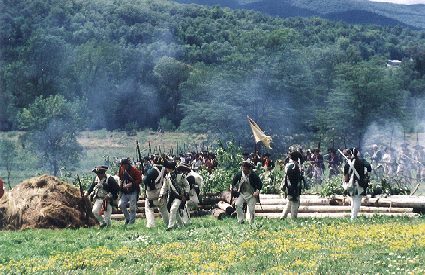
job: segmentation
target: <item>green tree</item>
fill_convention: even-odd
[[[189,66],[171,57],[166,56],[159,59],[153,70],[155,75],[159,81],[160,89],[164,96],[163,100],[164,99],[167,104],[166,109],[170,114],[169,119],[176,125],[180,121],[181,115],[177,105],[180,103],[181,96],[179,88],[180,84],[187,80],[189,76],[190,70]]]
[[[56,95],[45,98],[39,96],[28,108],[24,108],[18,115],[18,120],[20,128],[27,131],[24,136],[24,140],[31,150],[35,152],[40,162],[51,170],[55,176],[59,173],[59,168],[77,164],[80,158],[82,152],[82,148],[78,143],[76,139],[78,130],[83,126],[83,116],[81,113],[81,101],[70,102],[60,95]]]
[[[7,175],[7,183],[10,190],[11,188],[11,179],[12,169],[16,166],[18,157],[18,150],[15,142],[8,140],[5,139],[0,141],[0,159],[2,160],[0,164],[2,166],[6,169]]]
[[[392,71],[387,69],[385,65],[373,61],[369,62],[362,62],[356,65],[346,64],[340,65],[337,70],[337,75],[335,81],[335,88],[330,92],[327,102],[327,106],[324,110],[327,115],[327,129],[334,129],[342,133],[350,133],[352,140],[356,141],[361,138],[366,127],[373,122],[378,122],[404,119],[406,115],[405,110],[409,93],[408,91],[401,90],[393,75]]]

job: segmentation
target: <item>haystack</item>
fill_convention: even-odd
[[[0,229],[13,229],[11,230],[30,228],[75,228],[95,225],[96,221],[91,211],[91,205],[87,197],[83,200],[80,195],[79,189],[52,176],[46,175],[42,175],[24,181],[5,194],[0,200]]]

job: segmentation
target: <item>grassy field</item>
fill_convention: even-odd
[[[69,273],[76,274],[95,273],[114,274],[124,272],[132,274],[149,273],[173,273],[177,274],[194,273],[280,273],[284,272],[315,273],[360,274],[364,273],[403,274],[408,273],[425,274],[425,218],[362,218],[354,222],[344,219],[309,219],[287,220],[257,219],[253,225],[246,224],[240,225],[233,219],[218,221],[211,217],[193,218],[192,223],[187,227],[168,232],[160,222],[155,228],[149,229],[145,228],[145,220],[139,220],[129,228],[118,222],[114,222],[111,228],[104,229],[92,228],[53,230],[28,230],[17,232],[1,232],[0,237],[0,272],[5,274],[22,273]]]

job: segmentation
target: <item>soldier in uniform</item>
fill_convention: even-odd
[[[328,160],[329,174],[329,178],[333,178],[332,177],[337,175],[340,173],[339,168],[340,160],[337,155],[336,152],[336,150],[332,148],[332,149],[329,150]]]
[[[236,200],[235,207],[236,205],[237,218],[239,223],[243,223],[245,220],[245,216],[243,212],[243,204],[247,202],[247,214],[249,223],[253,222],[255,215],[255,205],[259,198],[260,191],[262,187],[262,182],[260,178],[257,174],[252,171],[253,167],[252,163],[245,160],[242,164],[242,171],[236,173],[232,181],[232,190],[233,196]]]
[[[137,209],[137,203],[140,192],[140,184],[142,179],[141,176],[141,172],[136,168],[132,166],[128,157],[120,160],[120,166],[118,175],[120,179],[120,185],[121,197],[119,202],[119,206],[125,217],[125,224],[132,224],[135,222]],[[127,209],[128,203],[129,205],[130,213]]]
[[[151,160],[148,156],[146,156],[143,158],[142,169],[142,174],[146,175],[145,174],[153,167]]]
[[[101,228],[111,225],[112,202],[118,198],[119,187],[117,182],[113,176],[109,174],[106,174],[108,167],[104,166],[97,166],[92,170],[96,175],[96,177],[92,184],[86,193],[87,196],[88,194],[93,202],[92,212],[99,223]]]
[[[382,178],[383,174],[382,174],[384,169],[382,164],[383,154],[381,150],[379,148],[377,144],[373,144],[372,147],[371,164],[375,174],[378,180],[381,178]]]
[[[418,144],[414,146],[413,159],[415,161],[416,179],[418,181],[424,181],[425,179],[425,168],[424,164],[425,160],[425,156],[424,147]]]
[[[290,153],[290,158],[289,162],[285,166],[285,176],[284,181],[282,185],[283,189],[287,195],[287,203],[282,213],[282,219],[286,218],[291,211],[291,218],[297,218],[298,211],[300,204],[300,199],[302,183],[303,180],[302,175],[302,169],[300,166],[300,162],[299,155],[296,151]]]
[[[174,170],[175,166],[174,162],[165,161],[163,166],[159,165],[154,165],[152,168],[148,170],[146,175],[144,179],[144,184],[146,193],[145,208],[145,213],[147,221],[147,227],[151,228],[155,226],[154,209],[158,208],[161,214],[163,221],[167,227],[169,219],[169,214],[166,203],[166,197],[160,200],[160,192],[164,184],[167,174]]]
[[[411,163],[412,157],[409,148],[408,149],[408,144],[405,143],[401,145],[401,149],[399,153],[398,160],[397,172],[395,173],[399,176],[403,176],[406,181],[410,181],[411,177]]]
[[[373,144],[372,147],[372,154],[371,159],[372,163],[371,164],[375,167],[377,167],[380,163],[382,159],[383,156],[382,153],[377,144]]]
[[[262,163],[263,168],[267,171],[269,171],[273,169],[275,165],[273,161],[270,157],[270,155],[269,153],[265,153],[263,156]]]
[[[195,171],[194,172],[193,170],[188,173],[186,178],[190,186],[189,196],[189,200],[187,203],[188,208],[191,209],[197,209],[200,201],[199,200],[200,190],[202,187],[203,183],[203,179],[201,175]]]
[[[357,216],[360,209],[362,196],[366,195],[366,190],[368,186],[368,173],[370,173],[372,169],[369,163],[368,163],[363,159],[360,158],[360,153],[355,147],[353,149],[346,151],[347,161],[344,167],[344,173],[343,180],[345,184],[345,188],[351,197],[351,219],[354,220]]]
[[[313,166],[313,178],[316,183],[321,184],[323,179],[324,169],[324,161],[323,157],[320,153],[320,151],[319,149],[315,149],[313,154],[312,157],[311,162]]]
[[[186,206],[186,202],[189,198],[190,185],[186,178],[186,174],[190,171],[190,167],[184,164],[180,164],[179,166],[176,166],[175,162],[172,166],[177,168],[171,170],[167,176],[166,180],[160,191],[160,196],[161,200],[165,198],[168,193],[168,202],[167,206],[169,209],[169,219],[168,224],[167,231],[171,230],[188,222],[189,218],[188,211]]]
[[[195,158],[192,162],[192,170],[197,171],[199,171],[201,168],[203,163],[202,162],[201,158],[199,154],[197,154],[196,153]]]

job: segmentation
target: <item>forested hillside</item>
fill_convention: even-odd
[[[203,5],[229,7],[235,9],[246,9],[258,11],[274,16],[285,17],[310,17],[314,16],[348,23],[365,24],[388,25],[393,26],[398,25],[407,26],[425,29],[425,5],[421,4],[413,5],[403,5],[386,2],[375,2],[368,0],[346,0],[342,1],[338,0],[314,1],[308,0],[232,0],[228,1],[224,0],[174,0],[180,3],[193,3]]]
[[[44,101],[53,107],[70,103],[66,117],[82,120],[71,125],[91,129],[179,129],[194,132],[213,132],[233,135],[242,140],[248,137],[246,115],[250,115],[269,133],[275,136],[332,132],[348,138],[357,138],[372,122],[399,121],[410,131],[415,130],[417,120],[422,117],[422,98],[425,92],[425,32],[399,27],[382,27],[362,25],[349,25],[318,19],[281,19],[269,17],[258,12],[176,4],[172,1],[127,0],[123,1],[101,0],[88,1],[76,0],[45,1],[1,0],[0,36],[1,48],[1,87],[0,130],[30,129],[32,125],[41,119],[31,120],[31,116],[43,117],[40,107]],[[398,59],[403,61],[400,67],[386,67],[387,59]]]

